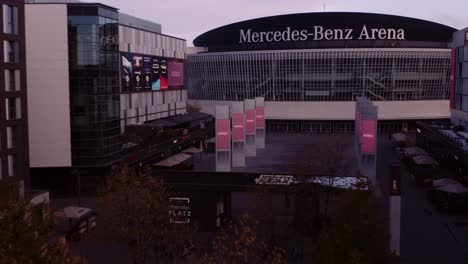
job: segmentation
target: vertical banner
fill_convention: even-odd
[[[160,90],[160,59],[158,58],[153,58],[152,67],[152,89],[153,91],[157,91]]]
[[[378,123],[374,120],[363,120],[362,123],[362,153],[367,154],[375,154],[376,150],[376,123]]]
[[[245,166],[245,127],[244,102],[233,102],[231,107],[232,117],[232,167],[241,167]]]
[[[455,90],[454,92],[455,86],[455,61],[456,63],[455,49],[452,49],[451,52],[451,62],[450,81],[450,89],[449,94],[450,104],[450,108],[454,109],[454,98]]]
[[[160,89],[163,90],[167,90],[168,88],[168,79],[167,81],[168,75],[168,70],[167,59],[163,58],[161,58],[160,61]]]
[[[255,115],[256,137],[256,147],[259,149],[264,149],[265,147],[265,107],[264,98],[262,97],[256,97],[255,100]]]
[[[139,90],[143,88],[143,57],[139,55],[133,55],[132,58],[132,62],[133,74],[134,78],[133,81],[134,89]]]
[[[230,116],[229,118],[230,112],[229,106],[216,106],[216,115],[215,113],[216,120],[215,124],[216,138],[216,171],[231,171],[231,137],[230,133],[231,129]]]
[[[122,53],[121,54],[121,90],[125,92],[130,91],[133,87],[133,79],[132,58],[130,54]]]
[[[229,151],[230,147],[230,120],[228,119],[217,119],[216,122],[217,133],[216,142],[216,149],[220,151]]]
[[[179,87],[183,86],[184,84],[184,78],[183,80],[184,74],[184,65],[182,62],[176,61],[170,61],[172,60],[168,61],[168,75],[169,73],[168,80],[168,86]]]
[[[146,89],[151,89],[152,87],[152,66],[153,68],[152,62],[152,58],[147,56],[144,56],[143,59],[143,72],[142,76],[143,88]]]
[[[256,156],[256,121],[255,100],[253,99],[249,99],[245,100],[245,114],[246,112],[245,125],[246,138],[245,145],[245,153],[246,157],[252,156]]]

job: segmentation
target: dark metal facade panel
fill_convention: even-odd
[[[428,21],[406,17],[390,15],[365,13],[326,12],[322,13],[307,13],[284,15],[260,18],[234,23],[211,30],[197,37],[193,42],[196,47],[208,47],[208,51],[225,51],[291,49],[330,48],[359,48],[382,47],[417,47],[446,48],[456,30],[451,27]],[[284,32],[289,27],[291,31],[296,30],[300,31],[305,30],[309,33],[314,33],[314,26],[320,26],[324,29],[342,29],[344,35],[336,40],[315,40],[310,35],[306,40],[292,41],[258,41],[254,43],[240,43],[240,31],[250,29],[254,32]],[[376,38],[372,40],[358,39],[365,25],[367,29],[404,29],[404,39],[397,38],[380,40]],[[349,37],[347,39],[347,30],[351,30]]]

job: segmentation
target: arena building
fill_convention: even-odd
[[[379,131],[386,131],[406,129],[417,121],[446,119],[450,117],[449,102],[451,39],[456,29],[433,22],[399,16],[363,13],[345,13],[325,12],[282,15],[248,20],[216,28],[197,37],[194,41],[193,53],[187,56],[187,85],[190,103],[198,105],[205,112],[214,114],[215,106],[261,96],[265,97],[265,112],[267,131],[292,132],[354,132],[354,122],[355,97],[366,96],[378,105]]]

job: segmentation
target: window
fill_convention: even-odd
[[[15,176],[16,172],[17,174],[16,161],[16,157],[13,155],[8,155],[8,176]]]
[[[20,71],[18,70],[14,70],[6,69],[5,72],[5,91],[19,91],[20,89]]]
[[[7,147],[10,149],[15,147],[17,143],[16,141],[17,137],[17,132],[18,134],[17,128],[14,126],[10,127],[7,127]]]
[[[12,63],[19,62],[19,45],[17,41],[6,41],[5,39],[4,44],[4,54],[5,62],[6,62]]]
[[[21,118],[21,99],[19,98],[6,98],[6,102],[5,106],[6,108],[6,120],[10,120],[19,119]]]
[[[9,34],[18,34],[18,27],[19,29],[18,20],[18,7],[14,6],[7,5],[3,5],[3,26],[4,24],[3,32]]]

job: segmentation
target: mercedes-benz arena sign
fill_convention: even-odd
[[[289,27],[282,31],[262,31],[258,32],[251,29],[243,30],[242,28],[240,31],[239,43],[275,42],[286,41],[306,41],[311,39],[314,40],[352,40],[356,39],[363,40],[405,40],[405,29],[383,28],[368,28],[365,24],[359,32],[356,32],[353,28],[341,29],[327,29],[322,26],[313,26],[312,30],[303,29],[301,30],[293,30]]]
[[[209,52],[228,51],[264,50],[302,49],[313,48],[334,48],[343,47],[347,48],[410,47],[445,48],[455,30],[451,27],[428,21],[406,17],[379,14],[338,12],[325,12],[321,13],[304,13],[266,17],[243,21],[223,26],[209,31],[197,37],[193,42],[196,47],[207,47]]]

